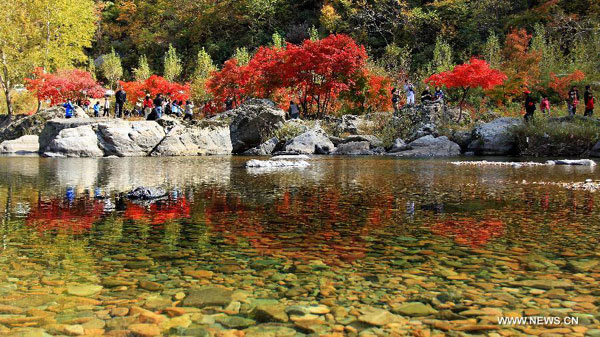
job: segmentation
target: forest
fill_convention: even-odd
[[[0,50],[3,61],[0,82],[6,103],[1,108],[4,112],[19,113],[30,112],[49,96],[35,91],[41,75],[67,73],[74,68],[86,71],[105,88],[114,88],[120,83],[134,92],[144,91],[143,82],[152,77],[188,88],[190,97],[196,101],[213,102],[213,110],[219,111],[221,102],[232,92],[223,93],[223,80],[239,89],[241,94],[270,97],[283,104],[292,96],[303,96],[300,82],[288,84],[252,80],[252,90],[244,86],[242,76],[260,76],[252,72],[243,72],[243,67],[265,66],[267,57],[295,57],[299,60],[310,52],[312,57],[299,72],[322,75],[309,62],[320,62],[330,56],[327,48],[338,48],[338,56],[346,54],[357,56],[354,64],[325,88],[333,112],[361,112],[389,109],[389,89],[409,79],[420,89],[432,75],[448,71],[474,57],[484,60],[507,77],[503,84],[492,88],[479,88],[470,94],[466,105],[475,112],[493,107],[509,111],[519,110],[523,89],[529,89],[538,97],[548,95],[553,103],[562,103],[570,85],[598,87],[600,79],[600,2],[593,0],[440,0],[428,1],[406,0],[333,0],[327,1],[293,0],[118,0],[114,1],[17,0],[6,3],[7,16],[0,25]],[[459,100],[460,91],[449,90],[450,100]]]

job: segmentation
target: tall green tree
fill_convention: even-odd
[[[208,80],[213,72],[217,70],[210,55],[202,48],[197,55],[196,67],[195,69],[191,86],[191,93],[194,100],[199,101],[205,101],[211,98],[211,96],[207,89],[206,85]]]
[[[435,46],[434,48],[432,61],[429,67],[430,69],[430,73],[439,73],[443,72],[448,71],[454,68],[453,56],[451,47],[441,36],[437,36]]]
[[[115,51],[113,47],[110,53],[104,56],[101,68],[102,73],[108,82],[111,89],[114,89],[118,81],[122,78],[123,74],[123,68],[121,64],[121,59],[119,55]]]
[[[71,1],[67,0],[6,0],[1,2],[3,13],[0,19],[0,87],[4,94],[7,113],[12,116],[13,110],[11,92],[15,84],[19,83],[37,67],[43,67],[46,71],[50,71],[79,64],[83,64],[88,60],[83,49],[91,46],[91,41],[96,27],[95,6],[92,0]]]
[[[170,44],[169,47],[164,57],[164,76],[168,81],[174,81],[182,72],[183,68],[181,60],[177,54],[176,49]]]
[[[232,58],[236,59],[238,64],[241,65],[246,65],[249,63],[250,59],[250,55],[246,47],[241,47],[243,48],[237,48]]]
[[[139,59],[138,66],[139,67],[134,68],[133,71],[133,75],[136,81],[143,81],[149,78],[152,74],[151,69],[150,69],[146,55],[141,55]]]

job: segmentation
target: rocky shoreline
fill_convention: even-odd
[[[522,124],[521,119],[504,117],[476,126],[472,131],[455,132],[450,136],[439,135],[437,128],[447,112],[438,104],[415,107],[403,112],[416,115],[411,124],[412,132],[406,139],[396,138],[391,145],[387,145],[375,135],[366,133],[364,129],[373,131],[374,125],[373,118],[348,115],[323,121],[286,120],[285,112],[277,108],[273,102],[266,100],[250,100],[240,107],[209,119],[187,123],[171,117],[166,117],[157,121],[132,121],[103,118],[90,118],[81,111],[73,119],[51,118],[62,113],[59,108],[41,113],[40,117],[17,120],[0,132],[4,140],[0,145],[0,153],[15,154],[37,153],[46,157],[112,157],[238,155],[265,156],[286,154],[327,155],[383,155],[399,157],[454,157],[463,155],[504,156],[518,155],[516,142],[510,130]],[[589,156],[600,157],[600,143],[593,148]],[[388,123],[401,123],[399,117],[393,116]],[[332,134],[325,129],[335,129],[340,136]]]

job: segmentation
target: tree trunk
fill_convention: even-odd
[[[13,114],[13,108],[11,96],[10,92],[10,88],[7,88],[3,86],[5,97],[6,104],[7,110],[7,114],[9,117],[8,119],[10,120]]]
[[[459,116],[457,120],[457,123],[461,123],[460,122],[462,118],[462,110],[464,102],[465,101],[468,90],[468,87],[467,89],[463,88],[463,94],[461,100],[459,104]]]

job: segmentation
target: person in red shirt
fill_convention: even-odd
[[[585,109],[584,116],[590,116],[590,118],[593,114],[594,106],[594,97],[590,85],[587,85],[585,89],[584,96]]]
[[[144,100],[143,104],[144,112],[145,116],[148,116],[151,112],[154,106],[153,101],[151,98],[150,94],[147,94]]]

